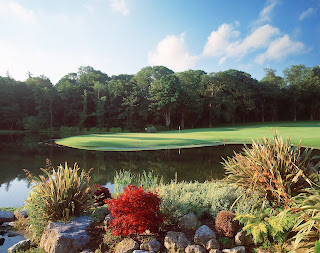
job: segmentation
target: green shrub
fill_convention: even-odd
[[[292,197],[297,195],[305,190],[305,188],[312,186],[313,182],[318,182],[318,172],[320,162],[315,163],[311,155],[312,150],[306,149],[303,151],[300,144],[293,146],[289,137],[285,143],[276,131],[272,140],[264,138],[253,143],[251,148],[245,146],[242,153],[235,153],[234,157],[224,160],[224,166],[228,175],[225,182],[243,188],[249,196],[254,192],[258,194],[261,201],[266,201],[272,206],[274,210],[284,205],[288,206]]]
[[[183,182],[179,183],[173,182],[167,185],[160,185],[158,188],[158,193],[161,199],[161,210],[169,220],[176,222],[184,215],[190,212],[194,213],[199,217],[206,215],[210,215],[215,218],[219,211],[230,210],[230,209],[235,200],[241,195],[241,191],[235,189],[235,187],[225,185],[221,182],[217,181],[218,182],[209,182],[201,183],[195,182],[189,183]],[[234,208],[237,209],[237,206],[243,204],[239,200]],[[244,211],[248,212],[250,209]]]
[[[157,127],[153,126],[149,126],[145,128],[145,131],[148,133],[157,133],[158,131]]]
[[[40,130],[41,129],[41,125],[37,118],[38,117],[33,116],[29,116],[23,119],[23,126],[25,130],[33,131],[36,132]]]
[[[111,127],[109,130],[109,132],[114,133],[121,133],[122,131],[121,127]]]
[[[319,240],[315,242],[314,253],[320,253],[320,241]]]
[[[93,196],[95,189],[89,186],[89,179],[90,181],[89,173],[84,172],[83,170],[79,173],[80,169],[76,163],[73,168],[68,167],[66,162],[64,168],[61,164],[57,169],[51,168],[50,170],[41,169],[44,174],[38,177],[34,177],[28,174],[34,186],[31,191],[31,197],[26,201],[32,203],[33,203],[33,197],[38,197],[42,207],[43,216],[53,221],[62,220],[66,221],[70,219],[71,216],[79,216],[84,212],[93,206]]]
[[[90,128],[90,133],[101,133],[101,129],[98,127],[94,127]]]

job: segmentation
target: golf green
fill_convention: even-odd
[[[302,146],[309,147],[320,148],[320,121],[304,121],[302,122],[285,122],[263,123],[246,124],[230,126],[208,128],[180,130],[166,131],[155,133],[127,133],[105,134],[95,134],[75,136],[62,139],[56,140],[57,144],[70,147],[89,150],[112,151],[152,150],[163,149],[170,149],[209,146],[225,144],[240,144],[244,143],[248,144],[255,140],[265,137],[270,138],[273,136],[273,132],[277,129],[280,134],[285,140],[289,136],[294,144],[298,144],[302,139]]]

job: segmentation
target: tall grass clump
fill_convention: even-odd
[[[26,202],[26,207],[29,212],[30,229],[33,235],[38,239],[49,220],[54,221],[62,220],[63,221],[68,221],[73,216],[79,216],[93,206],[94,204],[93,194],[96,189],[89,186],[90,175],[79,168],[79,167],[76,163],[72,169],[65,162],[65,166],[60,165],[57,169],[50,167],[46,169],[41,169],[44,174],[36,177],[27,172],[29,179],[34,185],[28,195]]]
[[[226,182],[235,186],[243,188],[249,197],[255,191],[259,196],[261,202],[267,202],[272,206],[273,210],[277,210],[280,206],[288,206],[292,197],[304,192],[307,187],[312,187],[314,183],[319,181],[319,176],[318,171],[320,162],[315,163],[315,157],[311,157],[312,149],[301,149],[301,141],[297,146],[293,146],[289,137],[285,142],[276,131],[272,140],[265,138],[259,140],[253,143],[251,148],[244,146],[242,153],[235,153],[234,157],[224,160],[224,165],[227,175]]]

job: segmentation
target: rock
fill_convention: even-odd
[[[91,253],[93,251],[88,250],[90,249],[86,249],[80,252],[81,253]]]
[[[156,252],[160,251],[161,245],[162,244],[155,239],[154,239],[151,241],[146,243],[142,243],[140,246],[140,249],[146,251],[152,251]]]
[[[177,232],[169,231],[166,236],[164,240],[164,245],[168,251],[168,252],[173,253],[184,252],[184,250],[190,243],[183,232]]]
[[[203,246],[204,247],[206,247],[207,242],[212,239],[216,239],[216,235],[214,231],[209,228],[208,226],[204,225],[197,229],[194,236],[194,241],[195,243]]]
[[[0,235],[0,246],[4,244],[5,238],[4,237]]]
[[[26,209],[22,209],[22,210],[15,211],[14,214],[14,215],[16,218],[16,219],[20,220],[18,219],[23,219],[28,217],[28,211]]]
[[[151,253],[149,252],[153,253],[153,251],[149,251],[139,250],[134,250],[133,253]]]
[[[207,252],[206,249],[205,249],[199,245],[190,245],[185,248],[185,253],[205,253]]]
[[[14,222],[5,222],[1,225],[4,227],[15,227],[16,223]]]
[[[104,220],[104,224],[105,226],[109,226],[109,222],[113,219],[111,215],[112,214],[109,214],[105,216]]]
[[[5,211],[0,211],[0,223],[7,222],[9,222],[15,220],[15,217],[13,212]]]
[[[221,253],[223,252],[218,249],[212,249],[208,252],[211,253]]]
[[[245,247],[243,246],[237,246],[237,247],[230,249],[224,249],[223,248],[222,253],[245,253]]]
[[[245,246],[254,244],[253,238],[252,235],[247,235],[245,231],[242,229],[236,234],[235,239],[235,244],[240,246],[241,245]]]
[[[9,232],[7,235],[7,237],[13,237],[18,236],[18,234],[13,232]]]
[[[208,241],[206,245],[206,249],[208,250],[215,249],[220,249],[220,247],[219,243],[216,239],[212,239]]]
[[[130,238],[126,238],[119,243],[117,245],[114,252],[117,253],[131,253],[135,250],[138,250],[139,248],[139,244],[137,242]]]
[[[13,253],[19,251],[25,251],[29,249],[30,249],[31,244],[31,240],[29,239],[25,240],[24,240],[17,243],[13,245],[13,246],[8,249],[8,253]]]
[[[194,213],[189,213],[185,215],[180,219],[180,220],[178,224],[181,228],[196,228],[196,227],[199,223],[199,221],[197,217]]]
[[[40,247],[49,253],[53,252],[58,253],[73,253],[80,252],[84,248],[86,244],[90,242],[90,238],[86,232],[86,228],[92,223],[93,219],[84,215],[83,217],[79,217],[67,224],[55,222],[50,222],[45,229],[40,241]]]

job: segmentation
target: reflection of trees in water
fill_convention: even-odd
[[[92,183],[98,183],[103,185],[109,183],[113,183],[115,172],[121,170],[129,170],[135,174],[145,171],[152,171],[163,178],[167,182],[175,178],[175,174],[178,173],[178,180],[183,180],[190,181],[197,180],[201,182],[207,180],[221,178],[224,174],[224,170],[221,164],[222,157],[232,156],[234,151],[239,152],[243,145],[232,145],[187,149],[177,150],[143,151],[135,152],[114,152],[88,151],[69,148],[58,147],[39,143],[45,140],[50,140],[50,136],[44,136],[32,134],[20,134],[16,135],[0,135],[0,186],[5,183],[9,183],[16,178],[19,180],[27,178],[22,169],[27,169],[34,175],[41,173],[40,168],[46,166],[46,158],[50,159],[54,167],[63,164],[67,161],[69,166],[73,166],[76,161],[81,168],[87,170],[94,168],[91,173]]]

